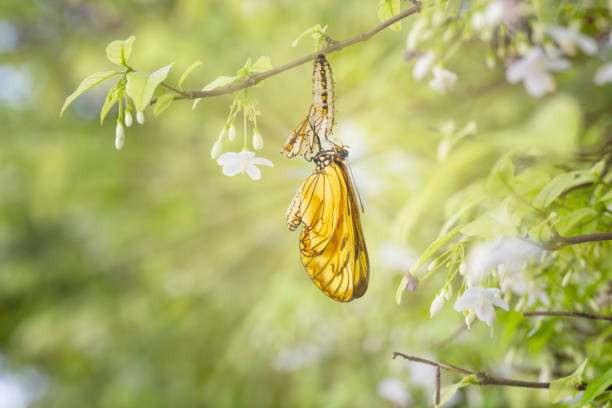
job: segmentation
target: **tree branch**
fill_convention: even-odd
[[[311,61],[319,54],[330,54],[357,43],[365,41],[376,34],[394,23],[420,11],[422,6],[420,2],[416,1],[414,6],[398,14],[367,31],[363,32],[352,38],[344,41],[335,42],[327,47],[317,52],[308,55],[278,67],[252,76],[242,82],[224,87],[208,91],[186,91],[181,93],[183,96],[174,99],[196,99],[217,96],[227,94],[253,86],[265,79],[301,65]]]
[[[538,316],[557,316],[574,317],[578,317],[597,320],[608,320],[612,321],[612,315],[600,315],[585,313],[574,312],[558,311],[535,311],[533,312],[523,312],[523,317]]]
[[[399,352],[393,352],[393,359],[399,356],[409,360],[433,366],[438,368],[456,372],[466,375],[476,374],[480,386],[495,385],[528,388],[547,389],[551,386],[549,382],[539,382],[523,381],[491,376],[485,372],[474,373],[465,369],[446,364],[433,361],[414,356],[409,355]],[[576,389],[581,391],[585,390],[588,384],[583,382],[575,385]],[[610,386],[605,390],[612,390],[612,386]]]
[[[606,232],[607,233],[584,234],[586,235],[571,236],[567,237],[563,236],[559,236],[556,238],[560,240],[560,244],[564,246],[577,244],[589,242],[612,240],[612,232]]]

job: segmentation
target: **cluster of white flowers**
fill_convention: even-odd
[[[520,43],[516,44],[519,56],[509,64],[506,73],[506,79],[512,83],[522,82],[526,90],[531,96],[538,98],[556,89],[555,79],[551,73],[565,71],[570,68],[571,62],[562,56],[573,58],[580,52],[588,56],[596,55],[600,48],[596,40],[581,32],[581,27],[574,22],[567,27],[537,23],[532,28],[534,45]],[[457,80],[457,74],[445,69],[440,65],[436,65],[436,60],[444,60],[445,56],[439,57],[433,50],[420,52],[419,47],[434,35],[438,21],[445,21],[434,17],[422,18],[417,21],[408,35],[407,42],[407,57],[416,59],[412,73],[415,80],[423,80],[430,72],[434,75],[428,86],[442,94],[444,94],[453,88]],[[528,16],[534,11],[525,0],[492,0],[481,10],[477,10],[472,13],[471,25],[484,41],[489,41],[495,28],[502,25],[513,31],[522,30],[522,26],[529,23]],[[599,67],[593,78],[593,82],[599,86],[612,82],[612,62],[608,62]],[[486,64],[492,67],[495,61],[489,56]]]
[[[123,124],[120,119],[117,122],[115,138],[115,146],[117,150],[121,150],[124,144],[125,140],[125,132]],[[124,122],[126,127],[131,127],[133,123],[133,119],[130,111],[126,109],[125,113]],[[137,122],[141,125],[144,124],[145,120],[144,114],[142,111],[138,111],[136,115]]]

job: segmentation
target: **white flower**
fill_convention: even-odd
[[[263,138],[258,129],[255,129],[253,136],[253,146],[255,150],[259,150],[263,148],[264,144]]]
[[[430,319],[434,316],[439,313],[444,305],[445,301],[444,293],[441,293],[436,296],[431,304],[430,309]]]
[[[412,399],[406,388],[405,384],[397,378],[386,378],[379,382],[377,389],[379,396],[391,403],[395,407],[406,407],[411,405]]]
[[[117,121],[116,132],[115,146],[117,150],[119,150],[123,147],[124,143],[125,136],[124,132],[124,128],[121,122]]]
[[[553,58],[549,56],[539,47],[534,47],[528,52],[526,56],[512,63],[509,67],[506,73],[507,80],[512,83],[523,81],[525,88],[529,94],[535,97],[540,97],[549,92],[555,91],[555,81],[548,71],[562,71],[567,70],[570,66],[570,61],[560,58]]]
[[[144,114],[142,111],[137,111],[137,116],[136,114],[137,122],[142,125],[145,121]]]
[[[457,79],[457,75],[453,72],[444,69],[440,66],[435,66],[433,69],[434,78],[429,82],[429,86],[440,93],[445,94],[447,90],[449,90],[453,88]]]
[[[550,35],[567,56],[575,56],[578,48],[586,55],[593,55],[597,53],[598,49],[597,42],[587,35],[580,33],[577,28],[573,27],[550,26],[548,29]]]
[[[448,287],[444,290],[443,291],[444,297],[448,302],[452,296],[453,291],[452,284],[448,284]]]
[[[520,0],[495,0],[489,4],[486,10],[485,9],[483,20],[484,20],[483,25],[491,27],[496,25],[501,22],[510,27],[514,27],[518,24],[523,13],[523,9],[520,4]]]
[[[467,283],[468,287],[478,285],[485,281],[492,269],[502,266],[505,275],[514,275],[520,273],[524,268],[528,259],[539,256],[541,249],[535,245],[527,241],[511,237],[502,237],[501,239],[476,245],[469,252],[467,265],[463,264],[460,267],[460,272],[464,277],[467,273]]]
[[[471,330],[471,324],[475,319],[476,316],[473,309],[469,309],[469,310],[470,311],[464,312],[465,316],[465,322],[468,329],[469,330]]]
[[[414,80],[420,80],[424,78],[430,71],[435,61],[435,53],[429,52],[424,55],[418,58],[413,68],[413,72],[412,72]]]
[[[612,82],[612,61],[599,67],[594,77],[594,83],[600,86]]]
[[[131,114],[130,112],[126,112],[125,119],[125,124],[127,127],[131,127],[133,123],[133,119]]]
[[[221,138],[219,138],[214,145],[211,151],[211,156],[213,160],[216,160],[220,155],[222,153],[223,145]]]
[[[501,291],[496,288],[483,288],[479,286],[475,286],[467,289],[455,303],[454,305],[454,309],[461,312],[473,309],[478,319],[484,322],[491,328],[496,318],[494,306],[499,307],[507,311],[509,308],[508,304],[502,299],[495,296]]]
[[[223,153],[217,160],[217,163],[223,167],[223,174],[229,176],[234,176],[240,173],[243,174],[247,174],[251,179],[256,180],[261,179],[261,172],[255,165],[263,165],[273,167],[273,163],[269,160],[264,158],[256,157],[254,152],[248,151],[242,151],[238,153],[232,152]]]
[[[234,140],[236,136],[236,128],[234,123],[232,123],[229,128],[228,137],[230,141],[234,141]],[[225,128],[224,129],[225,131]]]

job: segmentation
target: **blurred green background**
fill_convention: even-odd
[[[328,300],[310,281],[298,257],[298,234],[287,231],[284,211],[304,178],[311,172],[311,163],[281,158],[279,152],[288,134],[304,116],[311,100],[311,67],[309,63],[266,80],[263,87],[251,90],[261,102],[259,123],[266,145],[259,155],[273,160],[275,168],[262,167],[263,178],[256,183],[245,176],[225,177],[209,152],[228,114],[232,96],[203,99],[194,112],[189,101],[178,102],[157,119],[147,110],[145,124],[126,129],[126,146],[119,152],[114,149],[115,108],[101,128],[97,117],[110,82],[78,98],[61,119],[57,116],[64,99],[89,73],[113,69],[103,53],[109,41],[137,36],[130,64],[143,72],[174,62],[170,83],[195,59],[204,62],[187,80],[186,88],[198,89],[219,75],[232,75],[248,58],[269,55],[275,67],[313,51],[307,39],[292,49],[291,41],[312,24],[329,24],[329,36],[344,40],[377,24],[377,1],[215,0],[148,1],[4,0],[0,4],[0,316],[0,407],[141,407],[266,406],[319,407],[430,406],[435,376],[431,368],[391,359],[392,351],[408,352],[475,369],[495,367],[510,376],[515,372],[502,361],[509,341],[503,325],[497,324],[494,338],[481,323],[465,334],[463,318],[448,305],[437,318],[429,320],[429,306],[442,280],[434,277],[397,307],[393,296],[402,272],[439,232],[449,193],[487,172],[499,155],[521,139],[518,132],[495,139],[469,140],[441,165],[436,157],[440,124],[452,119],[460,126],[474,119],[482,131],[513,128],[532,116],[536,102],[520,87],[505,83],[502,68],[486,69],[481,45],[468,46],[450,65],[459,75],[456,91],[444,97],[412,79],[411,68],[404,60],[406,30],[397,33],[387,30],[367,41],[329,56],[336,82],[337,132],[351,148],[351,164],[366,210],[362,220],[371,260],[370,288],[364,297],[345,305]],[[468,388],[453,400],[454,405],[489,406],[547,405],[542,391]],[[591,101],[584,114],[605,109],[605,97],[590,95],[583,79],[568,74],[561,91],[580,91]],[[226,151],[241,149],[241,132],[234,145],[225,144]],[[563,102],[573,106],[577,103],[565,95]],[[445,384],[458,379],[445,373]]]

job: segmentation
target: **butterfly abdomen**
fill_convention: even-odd
[[[334,84],[331,67],[330,66],[324,55],[319,55],[315,58],[313,73],[313,98],[314,108],[319,111],[326,121],[324,130],[325,134],[325,137],[330,134],[333,126],[334,116]]]

